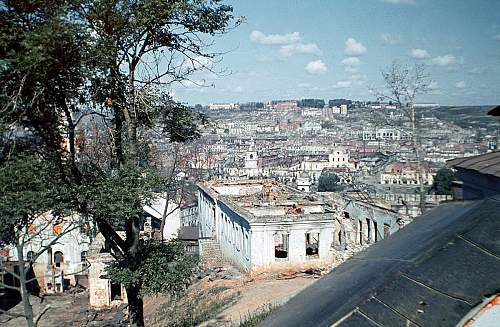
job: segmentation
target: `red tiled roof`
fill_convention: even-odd
[[[474,170],[483,174],[494,175],[492,176],[500,177],[500,151],[493,152],[475,156],[467,157],[452,159],[447,161],[447,165],[456,168]]]

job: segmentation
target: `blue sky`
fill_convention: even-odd
[[[420,97],[419,102],[437,102],[445,105],[500,104],[500,1],[495,0],[234,0],[226,2],[233,6],[236,16],[246,16],[246,21],[242,25],[225,35],[216,38],[213,50],[227,52],[217,64],[217,69],[227,71],[219,76],[206,72],[199,72],[191,78],[196,82],[203,82],[210,87],[200,87],[189,82],[172,88],[175,99],[193,104],[198,103],[264,101],[279,99],[322,98],[326,100],[336,98],[375,100],[368,90],[381,88],[382,82],[380,72],[395,60],[425,63],[433,82],[430,94]]]

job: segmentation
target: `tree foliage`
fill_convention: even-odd
[[[50,162],[31,155],[21,153],[0,161],[0,245],[16,244],[18,236],[25,231],[26,227],[38,217],[50,211],[55,217],[64,215],[71,206],[71,196],[64,184],[60,179],[60,175]]]
[[[169,94],[169,87],[175,82],[186,80],[194,72],[201,69],[213,70],[220,54],[209,51],[213,37],[223,33],[240,22],[234,19],[231,7],[218,0],[23,0],[13,1],[3,0],[0,6],[0,133],[12,143],[27,137],[31,143],[30,151],[43,161],[50,161],[60,176],[60,184],[65,186],[73,196],[72,209],[95,221],[100,231],[111,246],[118,265],[129,268],[133,276],[146,263],[140,239],[140,229],[142,206],[150,201],[154,190],[161,191],[162,183],[149,160],[148,149],[154,133],[171,142],[185,142],[199,137],[198,124],[203,122],[203,118],[191,112],[189,108],[174,101]],[[141,295],[143,285],[148,290],[156,289],[143,283],[126,283],[132,325],[143,325]],[[125,230],[125,238],[120,237],[117,230]],[[167,256],[167,260],[178,260],[177,256]],[[40,180],[44,180],[44,176],[35,176]]]
[[[185,243],[175,240],[165,243],[140,240],[139,253],[142,258],[141,261],[133,260],[129,262],[127,260],[116,262],[106,269],[107,274],[114,282],[121,283],[126,287],[139,287],[142,296],[152,294],[162,293],[174,295],[180,295],[188,287],[191,282],[192,274],[198,261],[196,256],[186,255]]]
[[[433,182],[432,189],[436,194],[441,195],[451,195],[453,194],[451,186],[452,181],[456,180],[455,174],[451,169],[447,168],[441,168],[437,172]]]
[[[318,180],[318,191],[321,192],[335,192],[342,191],[344,186],[340,185],[340,180],[336,174],[331,172],[322,172]]]

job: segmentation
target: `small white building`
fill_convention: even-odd
[[[305,173],[301,173],[297,178],[297,187],[299,190],[307,193],[310,192],[311,182],[309,176]]]
[[[178,199],[170,199],[168,205],[166,216],[165,225],[162,232],[164,240],[169,240],[177,238],[179,230],[181,226],[181,220]],[[166,195],[161,196],[157,196],[155,200],[149,205],[145,205],[143,208],[144,211],[155,219],[161,222],[165,209],[166,203],[167,205]]]

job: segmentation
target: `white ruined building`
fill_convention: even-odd
[[[358,201],[351,200],[338,205],[329,205],[318,196],[313,196],[270,180],[242,180],[238,181],[214,181],[198,184],[198,211],[201,237],[215,239],[220,246],[223,256],[239,267],[248,271],[264,268],[277,268],[309,262],[328,262],[341,251],[346,250],[349,246],[373,243],[398,230],[397,215],[389,210],[382,208],[375,210],[373,205],[367,204],[360,206]]]
[[[62,292],[70,286],[75,286],[76,284],[87,285],[87,271],[88,263],[86,259],[94,231],[92,226],[76,214],[58,218],[54,217],[51,212],[47,213],[38,217],[28,226],[27,233],[23,236],[25,244],[23,253],[25,261],[32,261],[33,272],[42,293],[57,293]],[[19,261],[17,253],[13,247],[9,247],[9,261]]]

